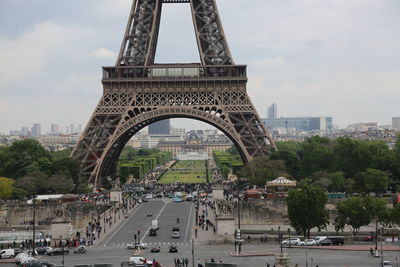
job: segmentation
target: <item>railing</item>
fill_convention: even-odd
[[[197,65],[193,66],[189,65],[185,66],[179,65],[161,65],[159,66],[139,67],[127,66],[107,67],[103,67],[103,80],[118,79],[162,79],[185,78],[241,78],[246,79],[246,65],[226,66],[199,66]]]

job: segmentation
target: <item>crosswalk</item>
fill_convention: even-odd
[[[157,245],[188,245],[192,243],[190,242],[148,242],[150,243],[146,243],[149,247]],[[124,242],[120,243],[114,243],[104,244],[103,247],[127,247],[130,242]]]

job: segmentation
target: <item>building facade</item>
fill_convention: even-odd
[[[298,131],[309,131],[320,130],[333,131],[333,126],[332,117],[291,117],[293,118],[285,117],[279,118],[271,118],[263,119],[265,126],[270,129],[283,128],[292,128]]]
[[[148,134],[151,135],[157,134],[157,135],[161,134],[165,135],[170,134],[170,119],[164,119],[166,120],[162,120],[149,125],[148,130]]]
[[[267,118],[270,119],[276,119],[278,116],[277,105],[278,104],[274,103],[273,104],[267,107]]]
[[[392,117],[392,128],[399,130],[400,130],[400,117]]]
[[[198,133],[194,132],[190,132],[185,140],[174,140],[176,141],[161,140],[157,146],[157,148],[163,151],[171,152],[174,158],[177,158],[177,154],[184,153],[195,152],[193,153],[201,152],[205,152],[210,159],[214,151],[225,151],[231,147],[232,145],[231,141],[226,137],[217,137],[219,138],[212,137],[202,138]]]

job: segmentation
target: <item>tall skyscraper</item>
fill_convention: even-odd
[[[59,125],[57,124],[51,124],[51,134],[56,134],[60,133]]]
[[[26,127],[21,127],[21,131],[23,136],[29,136],[29,127],[24,126]]]
[[[277,118],[278,114],[277,113],[277,105],[278,104],[274,103],[273,104],[267,107],[267,118],[269,119],[273,119]]]
[[[31,136],[33,137],[37,137],[41,135],[41,124],[39,123],[35,123],[31,128]]]
[[[170,134],[170,119],[166,119],[154,123],[150,125],[149,126],[148,133],[149,135],[156,134]]]
[[[82,131],[82,127],[80,123],[77,127],[76,132],[76,133],[80,134]]]
[[[395,129],[400,130],[400,117],[392,117],[392,127]]]

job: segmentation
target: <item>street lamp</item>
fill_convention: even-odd
[[[34,256],[36,255],[35,250],[35,223],[36,225],[35,221],[36,217],[35,219],[36,202],[36,194],[34,194],[33,197],[33,230],[32,228],[33,232],[33,237],[32,235],[33,245],[32,243],[33,247],[32,254]]]

